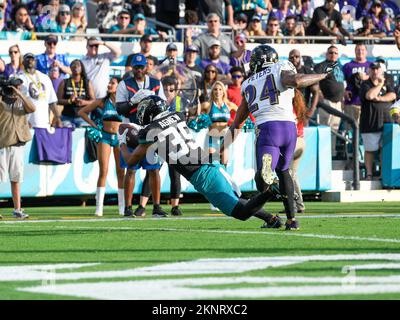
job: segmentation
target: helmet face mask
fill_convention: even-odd
[[[279,58],[278,54],[275,49],[270,46],[266,45],[259,45],[259,46],[254,49],[253,49],[250,60],[250,69],[253,74],[254,74],[263,70],[268,67],[268,65],[279,62]]]
[[[163,112],[167,110],[167,105],[165,101],[158,96],[153,95],[147,97],[141,101],[138,105],[137,114],[137,119],[140,125],[144,126],[147,125],[154,120],[154,118]]]

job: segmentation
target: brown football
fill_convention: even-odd
[[[119,133],[120,135],[124,133],[124,132],[127,128],[128,130],[126,137],[127,146],[131,148],[136,148],[138,145],[138,134],[140,129],[138,125],[130,124],[121,124],[119,127]]]

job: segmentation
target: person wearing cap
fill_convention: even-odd
[[[193,42],[191,38],[187,38],[186,47],[192,44],[196,45],[199,49],[201,59],[205,59],[208,58],[209,51],[208,50],[210,46],[211,41],[217,40],[220,42],[221,52],[221,59],[224,63],[229,64],[229,58],[231,54],[237,50],[231,38],[220,31],[221,24],[220,23],[220,19],[216,13],[210,13],[207,17],[207,30],[198,36]]]
[[[348,115],[354,119],[358,125],[359,122],[360,112],[361,108],[360,91],[361,82],[369,79],[368,73],[371,62],[367,61],[367,49],[365,44],[360,43],[355,46],[355,59],[345,64],[342,69],[344,74],[347,86],[346,87],[344,95],[344,113]],[[351,129],[350,125],[346,125],[347,129]]]
[[[117,23],[109,28],[108,33],[111,34],[122,34],[126,35],[129,34],[134,33],[135,29],[134,25],[130,23],[131,19],[130,12],[124,9],[118,13],[117,19]],[[127,37],[115,38],[114,37],[109,39],[111,41],[118,41],[123,42],[136,40],[133,38],[125,38]]]
[[[395,87],[395,83],[394,76],[391,74],[387,72],[387,62],[384,57],[380,56],[378,56],[377,58],[376,56],[375,62],[376,62],[380,63],[383,71],[386,83],[388,83],[388,84],[396,89]],[[397,89],[396,92],[398,92]]]
[[[24,54],[23,61],[24,71],[18,75],[23,82],[21,89],[22,93],[29,97],[30,101],[35,105],[36,111],[30,114],[28,118],[30,125],[34,128],[47,129],[51,126],[62,127],[62,124],[59,110],[57,108],[57,96],[52,83],[48,75],[41,72],[36,69],[36,57],[31,53]],[[51,110],[54,116],[52,121],[50,124],[50,114],[49,110]]]
[[[247,38],[245,34],[241,33],[235,37],[235,46],[236,46],[238,50],[232,54],[231,58],[230,59],[230,66],[236,66],[241,67],[246,73],[249,69],[249,64],[251,55],[251,51],[246,49]]]
[[[144,55],[138,53],[133,56],[131,62],[132,70],[127,77],[118,84],[116,96],[116,106],[118,113],[129,119],[129,122],[139,124],[136,117],[137,107],[135,100],[135,95],[142,90],[148,90],[165,100],[166,98],[163,89],[162,83],[158,80],[147,75],[146,70],[147,61]],[[142,194],[139,207],[133,213],[132,206],[132,195],[135,183],[136,170],[142,168],[148,171],[154,206],[153,211],[154,215],[166,216],[167,214],[160,208],[160,179],[159,170],[161,166],[159,162],[150,163],[144,159],[139,165],[132,167],[128,167],[121,156],[121,167],[127,168],[124,180],[125,210],[124,216],[142,216],[144,213],[144,208],[148,199],[147,195],[142,189]]]
[[[255,15],[250,19],[250,23],[248,25],[247,29],[244,33],[248,38],[254,36],[266,36],[265,32],[262,28],[262,17],[259,15]],[[256,42],[261,44],[266,43],[266,39],[253,39],[252,42]]]
[[[198,49],[195,45],[190,45],[192,46],[189,46],[185,49],[183,65],[187,68],[191,70],[191,72],[195,79],[198,89],[200,86],[200,82],[202,77],[203,71],[203,70],[200,66],[196,64],[196,62],[198,55],[199,50]]]
[[[75,34],[77,30],[75,25],[71,24],[71,13],[70,8],[68,5],[62,4],[64,5],[60,5],[60,6],[56,19],[57,24],[55,29],[50,29],[50,32],[63,33],[68,33]],[[69,40],[72,38],[64,35],[59,37],[63,40]]]
[[[143,55],[147,58],[151,57],[151,59],[154,59],[154,64],[158,66],[159,63],[157,58],[151,55],[152,46],[153,38],[151,35],[145,34],[140,39],[140,43],[139,41],[140,47],[140,51],[139,53]],[[129,55],[128,55],[126,60],[125,67],[125,73],[132,71],[132,68],[131,63],[133,56],[137,53],[133,53]],[[149,73],[149,65],[147,65],[147,70]]]
[[[37,65],[37,70],[47,75],[52,67],[56,67],[60,69],[61,77],[64,78],[69,74],[71,74],[71,70],[69,66],[70,64],[65,54],[56,54],[58,40],[57,36],[51,34],[45,37],[44,43],[45,47],[45,52],[41,54],[36,57]]]
[[[161,60],[159,64],[162,65],[176,64],[177,63],[178,51],[177,45],[174,43],[172,42],[167,45],[165,53],[165,58]]]
[[[335,10],[335,5],[337,4],[337,0],[325,0],[324,6],[318,7],[314,10],[313,16],[311,21],[309,25],[306,29],[306,35],[317,36],[332,36],[336,37],[339,42],[343,44],[345,43],[345,35],[352,41],[353,37],[342,25],[342,17],[339,11]],[[338,33],[334,30],[339,30],[340,33]],[[329,21],[330,25],[325,24]]]
[[[235,15],[234,22],[234,28],[237,33],[241,33],[245,31],[247,29],[248,23],[248,18],[246,14],[242,13]]]
[[[27,119],[27,115],[35,112],[35,106],[29,98],[21,92],[21,85],[16,87],[10,86],[11,94],[0,94],[0,182],[6,182],[10,181],[12,198],[14,207],[13,217],[23,219],[30,217],[21,209],[21,202],[20,185],[23,179],[24,165],[24,145],[32,139]]]
[[[110,66],[111,62],[117,59],[121,55],[121,51],[118,47],[113,45],[108,42],[101,41],[101,38],[95,37],[90,37],[87,41],[87,53],[81,60],[84,66],[89,80],[92,82],[94,89],[96,99],[104,98],[107,94],[107,84],[109,81],[110,70]],[[110,52],[98,54],[99,46],[104,46],[111,51]]]
[[[368,16],[370,16],[376,29],[382,32],[385,32],[387,35],[391,33],[391,28],[390,21],[389,17],[383,7],[381,1],[377,0],[373,1],[370,8],[368,12]]]
[[[385,80],[381,64],[378,62],[372,62],[369,67],[369,79],[361,83],[360,94],[361,103],[360,126],[360,130],[365,150],[364,157],[364,161],[366,169],[366,180],[373,180],[373,165],[376,151],[380,151],[382,144],[382,136],[384,124],[386,122],[391,122],[390,115],[390,109],[396,98],[395,90]]]
[[[229,75],[230,65],[222,61],[221,56],[221,44],[219,40],[214,39],[210,42],[210,46],[208,50],[209,54],[208,58],[204,59],[201,60],[200,65],[204,70],[207,65],[211,64],[215,65],[219,70],[219,74],[227,76]]]
[[[133,20],[134,26],[133,30],[133,34],[142,35],[142,36],[146,34],[151,35],[157,35],[163,40],[167,39],[168,36],[167,36],[166,32],[162,31],[158,31],[158,32],[152,28],[147,27],[147,23],[146,18],[143,14],[139,13],[134,16]]]

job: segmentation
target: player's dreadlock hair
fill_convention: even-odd
[[[296,117],[298,122],[303,124],[306,122],[307,116],[306,117],[307,109],[306,104],[303,95],[299,89],[295,88],[295,95],[293,99],[293,106]]]

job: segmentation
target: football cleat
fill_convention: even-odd
[[[168,217],[168,213],[163,210],[159,205],[158,207],[154,207],[153,210],[152,216],[155,218],[164,218]]]
[[[24,219],[29,218],[29,215],[25,213],[24,213],[22,209],[15,209],[13,212],[13,217],[15,218]]]
[[[133,215],[133,213],[132,206],[126,206],[124,210],[124,216],[127,217],[132,217]]]
[[[269,221],[264,223],[261,227],[262,228],[275,228],[277,229],[281,227],[282,226],[282,222],[281,218],[277,215],[274,215]]]
[[[181,216],[183,215],[179,207],[180,206],[176,206],[172,208],[171,211],[171,215],[176,216]]]
[[[299,222],[296,220],[289,222],[287,221],[285,224],[285,230],[298,230],[300,229]]]
[[[274,178],[272,168],[272,155],[270,154],[264,154],[262,158],[262,167],[261,174],[264,181],[267,185],[272,185],[274,182]]]
[[[139,205],[134,212],[134,215],[137,217],[145,217],[146,213],[145,212],[145,208],[143,206]]]

